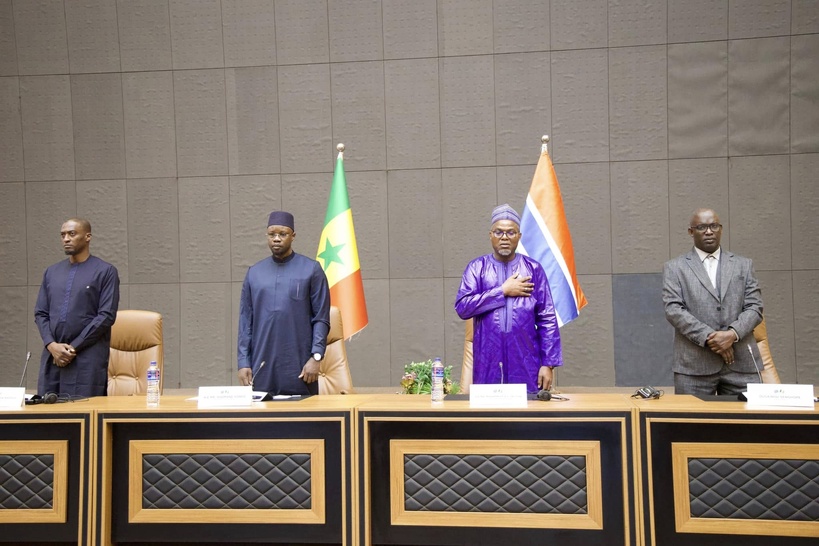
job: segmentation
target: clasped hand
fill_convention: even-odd
[[[318,380],[318,378],[320,371],[320,364],[312,358],[310,358],[303,368],[301,373],[298,377],[306,383],[312,383]],[[251,368],[240,368],[238,371],[238,377],[241,386],[252,386],[253,375],[252,374]]]
[[[71,345],[63,343],[52,342],[47,347],[47,349],[52,356],[54,363],[59,367],[66,367],[76,356],[76,350]]]
[[[504,282],[502,286],[503,293],[505,296],[518,297],[527,297],[531,296],[535,285],[531,282],[531,276],[522,277],[519,273],[515,273]]]
[[[707,346],[714,352],[718,354],[722,357],[725,364],[732,365],[734,362],[734,354],[733,345],[736,340],[736,336],[732,330],[725,330],[723,331],[713,331],[707,338]]]

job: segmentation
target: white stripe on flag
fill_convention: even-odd
[[[527,194],[526,204],[526,208],[536,222],[541,233],[545,239],[566,280],[572,295],[572,299],[574,303],[574,307],[577,308],[577,296],[570,272],[560,249],[550,232],[531,197],[531,195]]]
[[[531,214],[531,210],[527,207],[524,211],[522,224],[528,224],[525,230],[521,225],[521,230],[529,235],[523,235],[517,251],[537,261],[542,265],[548,281],[557,317],[558,326],[561,327],[577,318],[579,314],[577,306],[577,300],[571,278],[566,275],[565,261],[561,254],[559,259],[548,242],[552,238],[542,221],[536,229],[530,229],[533,221],[537,225],[537,219]],[[523,240],[523,239],[528,240],[529,248]]]

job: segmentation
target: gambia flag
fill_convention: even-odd
[[[538,261],[544,268],[554,304],[559,328],[577,318],[581,309],[588,303],[577,279],[572,241],[564,209],[562,197],[555,171],[549,155],[546,143],[544,142],[522,215],[520,229],[522,234],[517,251]]]
[[[368,319],[357,247],[343,164],[343,147],[339,144],[339,151],[323,229],[318,246],[317,259],[325,272],[330,289],[331,305],[338,307],[342,318],[344,338],[348,339],[363,329],[368,323]]]

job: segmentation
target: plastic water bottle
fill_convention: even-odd
[[[442,402],[444,399],[444,366],[440,358],[435,358],[432,365],[431,372],[431,398],[432,402]]]
[[[160,372],[156,361],[151,361],[147,373],[147,407],[158,407],[160,399]]]

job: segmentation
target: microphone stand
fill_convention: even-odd
[[[31,357],[31,353],[30,350],[27,354],[21,379],[19,387],[23,387],[27,377],[27,368],[29,361]]]
[[[253,373],[251,378],[250,385],[252,388],[255,378],[257,375],[265,365],[266,361],[262,361],[255,373]]]

